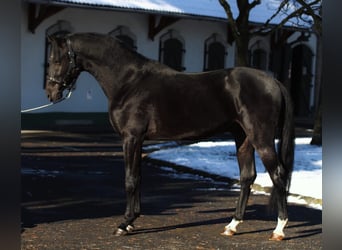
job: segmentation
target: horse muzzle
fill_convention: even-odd
[[[47,94],[47,96],[50,102],[55,102],[61,99],[62,99],[62,93],[60,92],[57,93]]]
[[[62,98],[63,94],[62,95],[63,91],[59,88],[58,84],[54,85],[56,86],[52,86],[48,84],[46,86],[46,90],[47,98],[48,98],[50,102],[55,102]]]

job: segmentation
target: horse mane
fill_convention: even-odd
[[[74,41],[74,49],[79,52],[85,54],[90,57],[94,60],[102,60],[103,64],[110,65],[119,61],[123,63],[124,60],[131,61],[133,60],[137,63],[145,63],[151,60],[142,55],[137,52],[130,49],[121,41],[107,34],[93,33],[76,33],[69,35],[69,38]]]

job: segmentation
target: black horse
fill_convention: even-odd
[[[56,101],[63,97],[63,90],[72,89],[80,72],[86,71],[93,75],[101,86],[109,102],[109,118],[114,129],[122,136],[125,165],[125,185],[127,196],[127,205],[123,222],[116,231],[115,235],[122,235],[134,230],[133,223],[140,214],[140,173],[141,149],[144,140],[153,139],[175,140],[189,138],[200,138],[229,130],[235,138],[240,174],[241,191],[235,214],[232,220],[225,228],[223,235],[234,235],[238,224],[242,221],[251,187],[256,177],[254,150],[258,153],[273,182],[273,190],[270,199],[278,210],[278,224],[270,239],[281,240],[284,236],[283,229],[288,221],[287,206],[287,196],[294,161],[294,133],[292,104],[288,93],[282,84],[262,71],[244,67],[239,67],[202,73],[181,73],[128,49],[121,43],[110,36],[92,33],[69,34],[64,37],[49,37],[51,46],[46,88],[48,98],[52,101]],[[278,135],[280,139],[278,153],[275,147],[275,139]]]

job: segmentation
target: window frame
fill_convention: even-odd
[[[260,69],[265,71],[269,71],[270,55],[269,51],[266,47],[263,40],[259,39],[258,38],[249,48],[249,63],[250,67],[257,68],[255,69]],[[258,58],[258,63],[259,65],[255,64],[255,61],[258,56],[262,55],[262,53],[265,57],[264,56],[265,62],[265,68],[261,67],[260,63],[261,61],[260,59],[261,57]],[[258,54],[255,53],[258,52]]]
[[[203,71],[216,70],[214,69],[209,68],[210,49],[210,46],[216,43],[222,45],[224,52],[223,63],[222,68],[215,68],[218,69],[222,69],[226,68],[226,60],[228,53],[227,47],[226,43],[219,34],[215,33],[214,33],[204,41],[204,56]]]
[[[180,51],[181,51],[180,58],[181,65],[180,65],[176,68],[169,66],[170,67],[181,72],[186,70],[186,68],[184,65],[185,54],[186,52],[185,47],[185,43],[183,38],[179,33],[174,30],[169,30],[169,31],[160,36],[159,51],[159,62],[163,63],[163,64],[167,65],[164,60],[165,48],[165,44],[170,40],[176,40],[180,43],[182,47]]]
[[[117,27],[109,32],[107,33],[111,36],[119,40],[128,48],[134,51],[137,51],[137,38],[135,34],[129,29],[129,27],[121,25],[118,25]],[[127,37],[131,40],[132,40],[133,44],[132,45],[128,44],[127,43],[127,42],[121,39],[120,40],[120,36]]]

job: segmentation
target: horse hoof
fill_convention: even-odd
[[[221,235],[226,236],[233,236],[236,232],[230,229],[225,229],[225,231],[221,233]]]
[[[123,236],[127,234],[127,231],[124,230],[120,228],[117,228],[116,232],[115,230],[113,234],[115,235],[113,236]]]
[[[271,237],[268,239],[271,241],[282,241],[284,239],[284,235],[280,235],[275,233],[272,233]]]
[[[134,226],[132,225],[128,225],[126,228],[126,230],[123,229],[119,227],[120,228],[117,228],[116,232],[115,230],[113,234],[116,236],[123,236],[128,234],[129,233],[133,232],[134,228]]]
[[[134,229],[134,226],[133,225],[129,225],[126,227],[127,233],[131,233]]]

